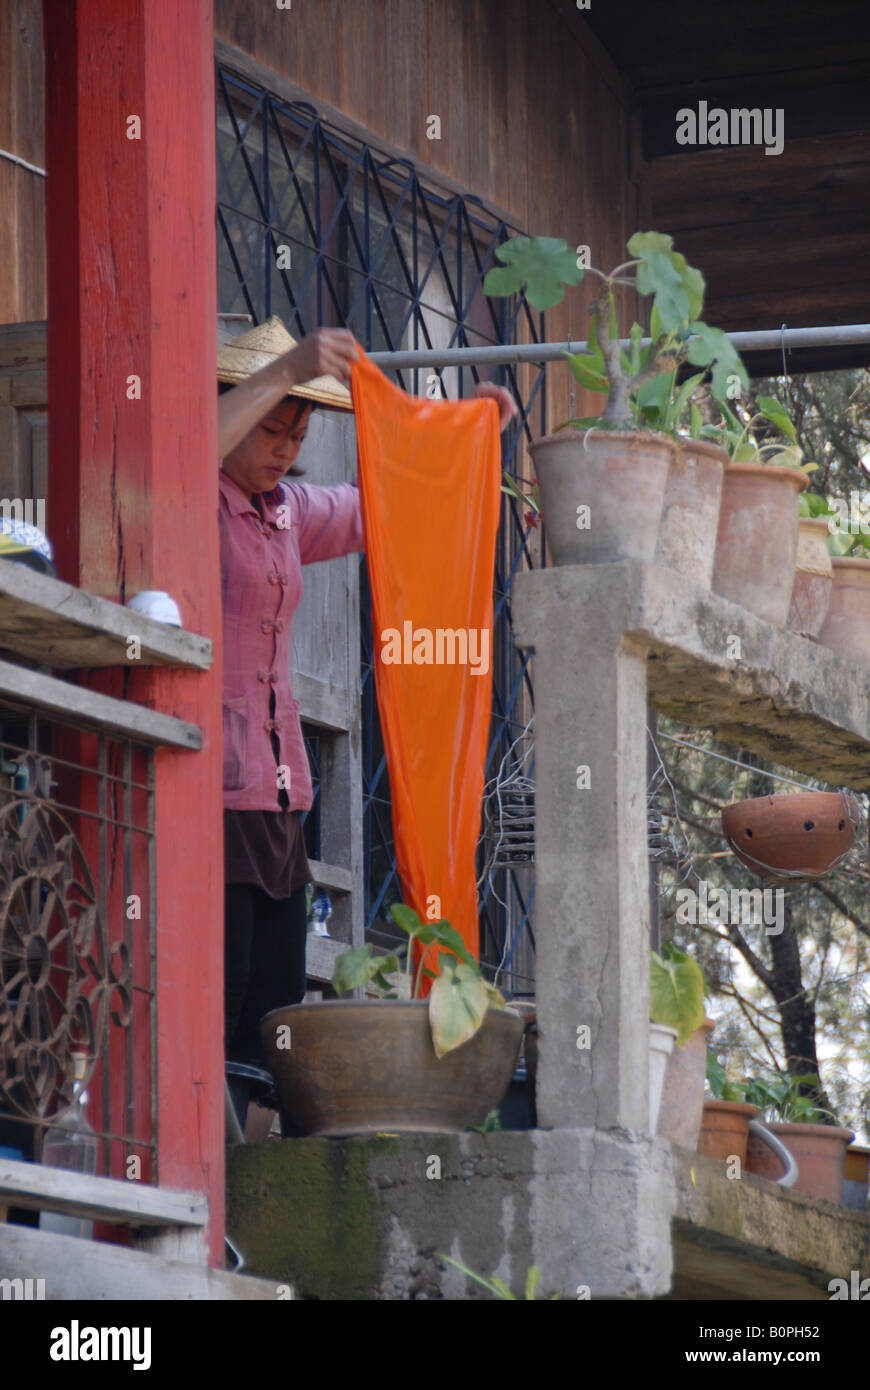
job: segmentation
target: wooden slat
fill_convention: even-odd
[[[170,747],[198,751],[202,746],[202,734],[199,726],[127,701],[118,699],[0,660],[0,694],[72,725],[96,730],[100,729],[124,735],[142,743],[157,747]]]
[[[208,670],[212,662],[212,644],[209,639],[150,619],[125,606],[108,601],[9,560],[0,560],[0,647],[34,661],[59,669],[153,666]],[[141,657],[131,660],[127,655],[128,641],[137,636],[141,643]]]
[[[45,1301],[69,1301],[78,1304],[91,1301],[120,1301],[134,1303],[145,1301],[268,1300],[289,1296],[278,1288],[292,1288],[287,1281],[268,1280],[170,1260],[118,1245],[89,1241],[23,1226],[0,1225],[0,1278],[44,1278]]]
[[[348,893],[353,890],[353,876],[351,870],[337,865],[315,860],[309,858],[308,862],[317,885],[337,892]]]
[[[203,1228],[208,1222],[208,1204],[204,1194],[177,1191],[138,1183],[82,1174],[63,1169],[12,1160],[0,1157],[0,1203],[33,1210],[45,1210],[92,1220],[103,1220],[119,1225],[159,1227],[174,1226]]]

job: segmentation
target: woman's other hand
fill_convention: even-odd
[[[517,417],[518,411],[515,401],[507,389],[488,382],[482,382],[477,385],[474,394],[478,397],[491,397],[496,400],[499,410],[499,424],[500,432],[504,430],[513,418]]]
[[[352,363],[357,360],[359,355],[356,342],[351,332],[343,329],[318,329],[302,339],[300,343],[279,359],[287,374],[289,385],[299,385],[314,378],[329,374],[344,382],[350,381]]]

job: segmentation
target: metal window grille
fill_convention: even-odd
[[[0,1142],[38,1160],[50,1127],[80,1104],[96,1137],[96,1174],[157,1183],[156,1044],[156,956],[153,753],[119,735],[85,732],[3,700],[0,704],[0,1135]],[[127,1165],[132,1157],[140,1161],[135,1170]]]
[[[544,317],[532,313],[523,297],[489,302],[481,290],[497,245],[515,231],[477,199],[439,192],[421,179],[411,162],[393,159],[329,126],[307,102],[286,103],[219,64],[217,70],[219,310],[251,314],[256,323],[277,312],[296,338],[320,326],[347,326],[368,351],[514,343],[524,332],[530,342],[545,341]],[[533,712],[533,691],[528,654],[517,651],[511,635],[512,580],[521,567],[536,565],[521,505],[505,493],[497,545],[494,597],[493,710],[486,766],[486,778],[520,772],[517,741]],[[367,936],[384,944],[396,938],[388,907],[401,899],[392,833],[390,792],[374,688],[370,595],[364,556],[361,563],[362,723]],[[482,959],[493,967],[503,964],[502,984],[520,994],[532,990],[533,942],[529,916],[535,885],[529,870],[513,862],[485,873],[493,851],[484,834],[479,849]],[[520,419],[505,438],[504,463],[515,474],[520,440],[542,433],[546,415],[544,368],[499,368],[492,378],[510,387],[520,408]],[[417,394],[463,397],[474,388],[475,368],[395,372],[397,383]],[[526,777],[534,777],[534,757],[521,769]]]

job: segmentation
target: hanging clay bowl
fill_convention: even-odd
[[[819,635],[819,642],[840,654],[857,662],[870,664],[870,560],[859,557],[834,557],[832,561],[834,581],[828,612]]]
[[[830,535],[828,523],[824,518],[800,517],[799,523],[797,559],[787,626],[791,630],[810,639],[817,639],[828,613],[833,585],[833,566],[827,543]]]
[[[817,880],[830,870],[853,845],[861,814],[856,798],[847,792],[805,792],[785,795],[774,795],[741,801],[724,808],[722,812],[723,831],[727,842],[742,863],[759,875],[799,880]]]
[[[784,626],[788,615],[796,563],[798,532],[797,494],[808,486],[807,474],[790,467],[745,463],[730,463],[725,471],[715,553],[712,587],[715,592],[736,603],[772,625]]]

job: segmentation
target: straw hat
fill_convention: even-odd
[[[217,353],[217,379],[221,382],[237,384],[297,346],[297,342],[287,331],[279,317],[272,316],[262,324],[250,329],[234,340],[219,346]],[[350,392],[333,375],[324,375],[292,387],[287,394],[313,402],[315,406],[352,411],[353,404]]]

